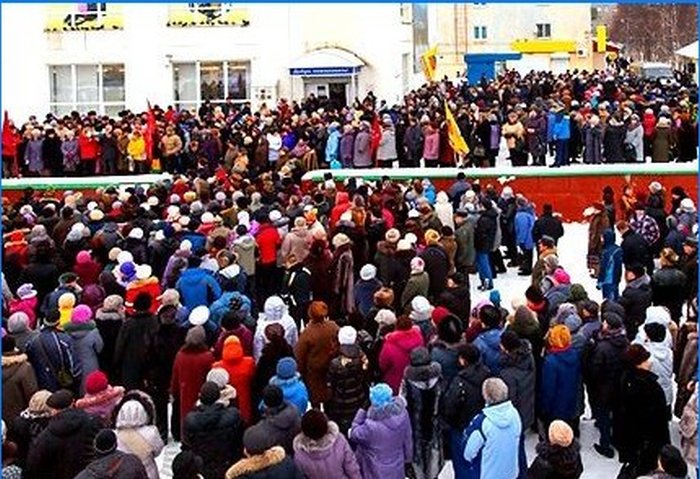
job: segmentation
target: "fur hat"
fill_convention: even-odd
[[[399,230],[395,229],[396,228],[392,228],[388,230],[387,230],[385,234],[385,240],[390,243],[394,244],[398,243],[401,238],[401,234],[400,234]]]
[[[124,299],[119,295],[109,295],[104,299],[103,304],[103,309],[107,311],[117,311],[121,309],[124,305]]]
[[[114,431],[110,429],[101,429],[95,437],[93,444],[95,452],[98,456],[105,456],[117,450],[117,439],[116,435]]]
[[[382,287],[374,293],[373,298],[374,304],[380,307],[389,307],[393,304],[394,300],[394,293],[392,289],[386,287]]]
[[[201,386],[199,394],[199,398],[200,402],[204,405],[210,405],[215,403],[220,397],[220,389],[219,385],[211,381],[207,381]]]
[[[413,298],[411,302],[411,313],[410,315],[411,319],[418,321],[430,319],[432,314],[433,308],[429,301],[424,297],[419,295]]]
[[[636,344],[631,344],[627,349],[624,354],[624,358],[629,365],[633,367],[637,367],[646,361],[651,357],[650,353],[642,345]]]
[[[178,291],[173,288],[169,288],[164,291],[157,299],[160,301],[161,305],[165,306],[166,305],[179,306],[180,302],[180,295]]]
[[[25,283],[20,286],[17,290],[17,295],[21,300],[30,299],[36,297],[38,293],[36,291],[31,283]]]
[[[216,384],[221,390],[228,385],[230,378],[228,371],[226,369],[219,367],[215,367],[210,370],[206,377],[206,381],[212,382]]]
[[[7,331],[11,334],[15,334],[22,333],[27,331],[29,326],[29,316],[25,312],[21,311],[17,311],[10,316],[7,323]]]
[[[140,280],[144,280],[150,278],[152,275],[152,267],[147,264],[143,264],[136,267],[135,274],[136,279]]]
[[[29,401],[27,410],[36,415],[40,415],[49,413],[50,409],[48,405],[48,400],[52,394],[49,390],[39,390],[33,394]]]
[[[270,408],[275,408],[279,407],[283,404],[284,400],[283,392],[278,386],[272,385],[267,385],[263,390],[262,394],[265,407]]]
[[[117,429],[124,429],[137,428],[148,425],[149,419],[148,414],[143,404],[137,400],[128,400],[122,405],[117,414],[115,424]]]
[[[74,399],[73,393],[66,389],[62,389],[55,392],[48,397],[46,404],[49,408],[56,410],[64,410],[69,408],[72,406]]]
[[[365,281],[367,281],[371,280],[375,278],[377,273],[377,267],[371,264],[366,264],[361,268],[360,273],[360,278]]]
[[[185,339],[185,344],[191,346],[201,346],[205,344],[206,338],[205,329],[201,326],[195,326],[188,330]]]
[[[395,325],[397,321],[396,316],[394,312],[388,309],[380,309],[375,316],[375,320],[378,324],[383,325]]]
[[[349,237],[343,233],[339,233],[334,236],[332,240],[332,244],[334,248],[339,248],[345,245],[350,244],[351,244],[351,241]]]
[[[439,235],[441,234],[436,231],[432,229],[428,229],[424,234],[424,238],[427,244],[429,245],[439,243],[441,236]]]
[[[412,243],[408,240],[406,239],[402,239],[398,241],[397,246],[397,251],[410,251],[412,248]]]
[[[245,432],[243,436],[243,445],[247,453],[252,456],[261,454],[275,445],[275,440],[269,433],[267,428],[260,424],[256,424],[256,425],[249,427]]]
[[[58,300],[58,305],[59,309],[69,309],[74,307],[76,302],[76,298],[74,294],[69,292],[66,292],[61,295]]]
[[[324,413],[316,409],[311,409],[304,414],[301,421],[301,425],[302,433],[309,438],[315,441],[317,441],[324,437],[328,432],[328,419]]]

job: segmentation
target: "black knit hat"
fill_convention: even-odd
[[[688,471],[688,467],[680,451],[675,447],[671,445],[663,445],[659,454],[659,460],[661,467],[665,473],[669,475],[669,476],[681,478],[687,477]]]
[[[278,387],[274,385],[267,385],[263,390],[263,401],[265,406],[269,408],[275,408],[280,407],[283,403],[283,394],[282,390]]]
[[[504,332],[501,336],[500,342],[503,347],[506,351],[511,352],[517,349],[521,346],[521,339],[515,331],[509,329]]]
[[[328,419],[324,413],[315,409],[311,409],[304,414],[301,421],[301,427],[303,434],[313,440],[319,440],[328,433]]]
[[[248,454],[253,455],[257,455],[262,453],[275,445],[273,439],[265,427],[261,427],[260,423],[248,428],[245,432],[243,438],[243,445]]]
[[[217,384],[210,381],[206,381],[200,389],[199,398],[202,404],[206,405],[210,405],[215,403],[220,397],[220,390]]]
[[[650,358],[650,353],[642,346],[637,344],[633,344],[628,347],[624,354],[624,357],[626,361],[630,366],[635,367],[639,366]]]
[[[431,361],[430,354],[427,348],[421,346],[411,351],[410,356],[410,365],[416,367],[429,365]]]
[[[58,410],[63,410],[69,408],[73,403],[74,397],[72,392],[66,389],[62,389],[50,395],[46,403],[47,406],[53,409]]]
[[[203,471],[203,461],[200,456],[197,455],[191,451],[186,450],[179,453],[174,459],[172,465],[173,479],[198,479],[200,478],[199,474]]]
[[[94,450],[97,455],[105,455],[109,454],[113,452],[117,449],[117,441],[116,434],[110,429],[101,429],[95,437],[94,442]]]

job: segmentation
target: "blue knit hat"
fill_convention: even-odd
[[[284,357],[278,361],[276,368],[276,375],[281,379],[290,379],[296,376],[297,372],[297,364],[293,357]]]
[[[371,405],[376,408],[381,408],[391,403],[393,399],[393,393],[391,387],[384,383],[380,383],[370,388],[370,397]]]

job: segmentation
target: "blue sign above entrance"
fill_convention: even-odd
[[[290,68],[290,75],[295,76],[330,76],[351,75],[359,72],[361,67],[320,67],[316,68]]]

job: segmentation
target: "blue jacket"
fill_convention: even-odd
[[[465,443],[463,455],[468,464],[468,470],[466,475],[462,476],[470,479],[496,479],[515,478],[519,476],[520,435],[522,431],[521,420],[518,412],[509,400],[502,403],[485,407],[481,413],[474,418],[464,433]]]
[[[250,299],[247,296],[236,291],[231,292],[225,292],[215,301],[210,305],[210,316],[209,321],[213,323],[218,327],[221,325],[221,321],[225,314],[231,310],[230,304],[233,299],[240,298],[242,305],[241,310],[248,312],[245,316],[249,317],[251,313],[252,304]]]
[[[612,286],[617,286],[620,282],[622,274],[622,269],[623,255],[622,250],[619,246],[615,244],[615,232],[611,229],[607,229],[603,234],[603,248],[600,263],[600,269],[598,281],[598,285],[602,287],[603,285]]]
[[[327,140],[325,151],[326,161],[329,163],[339,159],[339,150],[341,134],[336,128],[329,128],[329,134]]]
[[[546,134],[547,138],[547,141],[550,142],[553,140],[553,134],[556,115],[555,114],[551,112],[547,114],[547,130]]]
[[[212,274],[207,270],[200,268],[189,268],[184,271],[176,284],[176,288],[180,294],[182,300],[182,304],[191,311],[198,306],[208,306],[221,296],[222,292],[221,288]]]
[[[375,292],[382,287],[382,282],[375,278],[374,279],[367,281],[361,279],[356,282],[354,286],[354,291],[355,305],[358,311],[365,317],[374,304],[373,300]]]
[[[64,370],[70,373],[74,381],[73,393],[77,393],[81,382],[82,368],[78,357],[75,353],[72,338],[67,334],[51,328],[44,328],[36,338],[27,345],[26,353],[30,363],[33,367],[39,389],[45,389],[54,393],[61,388],[57,377],[59,370]]]
[[[308,408],[309,396],[308,391],[299,374],[297,373],[295,377],[288,379],[281,379],[275,375],[270,379],[269,384],[279,387],[283,393],[284,400],[296,407],[299,416],[302,416]],[[264,403],[260,402],[260,411],[263,411]]]
[[[542,368],[542,379],[540,383],[541,411],[544,418],[550,420],[556,419],[569,420],[577,417],[577,405],[579,386],[581,379],[581,363],[580,354],[572,347],[566,350],[546,353]]]
[[[431,182],[430,184],[425,187],[424,186],[424,190],[423,194],[426,199],[429,203],[429,204],[434,205],[436,201],[436,195],[437,195],[435,187]]]
[[[192,231],[188,231],[182,234],[181,240],[189,240],[192,245],[192,252],[197,253],[201,252],[205,250],[207,238],[204,234],[197,232]]]
[[[515,217],[515,232],[517,244],[524,249],[530,250],[534,248],[534,241],[532,233],[535,221],[535,217],[531,207],[527,206],[518,208]]]
[[[500,371],[500,340],[502,332],[501,330],[496,328],[480,333],[473,342],[473,345],[477,347],[481,353],[482,362],[487,366],[492,374],[498,374]]]
[[[555,117],[552,133],[554,140],[569,140],[571,136],[570,129],[570,116],[562,114],[556,114]]]

